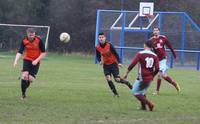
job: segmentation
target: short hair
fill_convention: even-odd
[[[148,40],[144,43],[147,47],[152,48],[152,44],[150,40]]]
[[[27,28],[26,32],[29,33],[35,33],[37,31],[33,28]]]
[[[106,35],[102,32],[101,32],[97,35]]]

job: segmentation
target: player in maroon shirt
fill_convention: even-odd
[[[154,52],[156,53],[159,59],[160,70],[158,75],[157,84],[156,92],[152,94],[158,94],[160,89],[161,81],[161,77],[174,86],[178,92],[180,92],[180,88],[178,84],[178,83],[169,76],[167,74],[167,72],[166,74],[168,68],[167,63],[167,54],[165,48],[166,45],[171,51],[175,59],[176,57],[176,55],[172,46],[168,40],[166,36],[160,35],[160,31],[159,28],[155,27],[153,30],[153,37],[150,38]]]
[[[96,47],[96,54],[97,60],[98,60],[100,65],[103,65],[104,74],[108,83],[108,84],[114,95],[115,96],[119,97],[119,95],[115,87],[115,86],[112,81],[112,75],[117,83],[121,83],[126,85],[131,89],[132,89],[132,85],[126,80],[122,79],[119,75],[119,67],[117,66],[122,66],[122,63],[121,65],[119,57],[115,49],[112,44],[107,41],[106,40],[106,35],[105,37],[104,33],[99,33],[98,37],[99,41],[99,43]]]
[[[151,43],[152,42],[148,41],[144,43],[144,50],[137,53],[132,62],[129,66],[125,76],[123,77],[126,79],[129,73],[138,62],[138,76],[134,84],[133,83],[133,87],[132,91],[134,96],[140,101],[141,105],[141,110],[148,110],[146,109],[146,105],[148,106],[150,111],[152,111],[154,107],[154,105],[151,101],[147,99],[146,94],[145,96],[146,91],[150,85],[155,75],[158,73],[159,69],[159,61],[157,55],[151,51]]]

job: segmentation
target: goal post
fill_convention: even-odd
[[[48,41],[50,30],[50,26],[38,25],[32,25],[14,24],[6,24],[0,23],[0,47],[1,51],[6,51],[4,52],[12,51],[16,50],[19,46],[19,44],[26,35],[26,29],[29,28],[35,28],[36,30],[36,35],[40,36],[43,41],[45,45],[45,48],[47,51],[48,47]]]

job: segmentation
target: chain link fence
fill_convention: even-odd
[[[108,40],[116,47],[119,54],[121,58],[124,63],[129,64],[134,56],[136,52],[143,49],[143,43],[151,37],[153,27],[159,27],[162,35],[166,35],[176,51],[177,55],[177,59],[174,61],[170,51],[168,51],[168,63],[170,67],[187,67],[199,69],[200,47],[200,29],[187,13],[183,12],[155,12],[153,18],[145,17],[137,17],[139,11],[126,11],[104,10],[98,10],[97,14],[96,35],[96,40],[95,44],[99,43],[98,42],[98,33],[103,31],[106,35]]]

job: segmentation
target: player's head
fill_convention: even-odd
[[[150,40],[149,40],[145,42],[144,45],[144,49],[146,50],[150,50],[152,48],[152,44]]]
[[[99,33],[98,35],[98,39],[101,44],[104,44],[106,42],[106,38],[104,33]]]
[[[27,28],[26,32],[27,34],[27,36],[29,40],[33,40],[35,36],[35,32],[36,32],[34,28]]]
[[[160,34],[160,28],[158,27],[154,27],[153,30],[153,35],[156,36]]]

